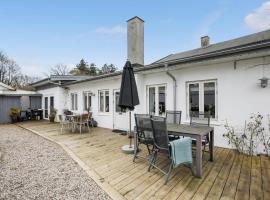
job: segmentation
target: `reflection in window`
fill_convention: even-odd
[[[166,111],[165,104],[165,86],[160,86],[162,87],[158,87],[159,103],[159,115],[165,115],[165,109]]]
[[[105,112],[109,112],[109,91],[106,91],[105,94]]]
[[[207,82],[209,83],[204,83],[204,112],[207,113],[205,112],[209,113],[212,118],[215,118],[215,83],[213,82]]]
[[[99,112],[109,112],[109,91],[107,90],[102,90],[104,91],[99,91]]]
[[[77,94],[75,93],[71,93],[71,110],[77,110],[78,109],[77,100]]]
[[[208,115],[210,114],[211,119],[212,118],[216,118],[217,116],[216,103],[216,89],[217,91],[216,85],[216,81],[199,81],[195,83],[188,83],[188,92],[189,114],[192,112],[196,117],[196,113],[204,113]]]
[[[119,92],[115,92],[115,112],[117,113],[121,112],[121,108],[118,106],[119,101],[119,97],[120,93]]]
[[[84,108],[85,111],[89,110],[90,112],[91,108],[92,98],[92,93],[90,92],[84,92],[83,94]]]
[[[104,92],[100,91],[99,96],[99,112],[104,112]]]
[[[195,111],[196,113],[199,112],[199,84],[197,83],[193,84],[189,84],[189,110],[190,112],[194,112]]]
[[[154,115],[155,115],[155,87],[150,87],[149,90],[149,114]]]

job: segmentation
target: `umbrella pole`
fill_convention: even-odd
[[[129,130],[130,144],[130,148],[132,148],[132,141],[131,128],[131,111],[129,111]]]

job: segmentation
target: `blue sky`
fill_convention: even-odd
[[[1,0],[0,13],[0,49],[17,61],[23,72],[32,75],[41,76],[43,72],[48,73],[50,68],[58,63],[62,63],[72,67],[82,58],[89,62],[93,62],[99,66],[105,63],[114,63],[119,69],[123,66],[126,59],[127,50],[126,33],[126,20],[136,15],[145,20],[145,63],[148,64],[166,55],[195,48],[200,46],[200,36],[209,35],[212,43],[219,42],[256,32],[269,28],[270,1],[260,0],[206,0],[202,1],[188,0],[171,0],[166,1],[162,0],[117,0],[113,1],[97,0],[90,1],[82,0],[48,0],[44,1],[28,0]]]

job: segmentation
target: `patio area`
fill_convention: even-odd
[[[208,162],[209,154],[206,153],[203,160],[202,177],[201,179],[192,176],[189,169],[185,167],[180,167],[173,171],[171,178],[168,183],[164,185],[165,180],[163,174],[156,170],[147,171],[148,164],[147,160],[137,159],[136,163],[132,162],[134,155],[128,155],[121,152],[121,147],[125,144],[129,143],[127,136],[122,136],[113,132],[109,129],[99,128],[92,128],[91,133],[72,133],[66,129],[61,135],[59,123],[50,123],[46,121],[34,121],[17,124],[26,129],[32,130],[64,146],[71,151],[86,165],[90,168],[92,174],[98,178],[100,182],[106,184],[106,188],[102,188],[108,193],[112,192],[118,194],[124,199],[165,199],[169,200],[182,199],[269,199],[270,195],[270,159],[264,156],[250,157],[236,153],[232,150],[221,148],[214,148],[214,162]],[[158,160],[159,164],[164,168],[168,166],[168,161],[165,157]]]

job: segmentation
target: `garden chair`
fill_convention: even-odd
[[[192,170],[192,151],[191,138],[187,137],[176,140],[170,142],[168,136],[167,129],[166,118],[162,117],[153,117],[151,120],[152,127],[153,133],[154,147],[151,161],[148,170],[149,171],[153,168],[160,170],[164,175],[165,173],[166,179],[165,183],[166,185],[170,177],[172,170],[176,168],[180,165],[183,164],[187,166]],[[157,158],[158,154],[163,154],[167,156],[170,160],[170,164],[167,170],[165,171],[157,166],[156,163]]]
[[[68,129],[71,124],[71,121],[67,120],[66,116],[64,115],[58,115],[58,118],[61,126],[60,130],[62,134],[63,132],[63,130],[64,126],[68,126]]]
[[[190,116],[190,125],[193,126],[210,126],[210,114],[207,112],[205,112],[191,111]],[[204,136],[202,141],[203,149],[203,155],[206,150],[206,146],[209,144],[209,134],[205,136]],[[195,144],[196,144],[196,139],[192,139],[192,143]]]
[[[141,144],[146,145],[148,152],[149,155],[151,155],[153,147],[153,139],[151,123],[151,116],[147,114],[134,114],[135,118],[136,128],[135,132],[136,136],[136,140],[135,143],[136,147],[135,149],[133,162],[135,162],[135,159],[139,157],[141,158],[146,158],[141,156],[138,155],[139,151],[139,145]],[[149,158],[147,157],[146,157],[147,160]]]
[[[90,131],[89,120],[89,115],[87,114],[81,114],[83,115],[75,116],[74,117],[74,122],[73,122],[75,126],[76,128],[76,126],[79,127],[80,135],[82,132],[82,127],[87,127],[88,129],[88,131]]]
[[[167,123],[176,124],[181,124],[181,117],[182,111],[173,111],[167,110],[166,113],[166,119]],[[171,135],[169,133],[169,140],[172,140],[179,139],[179,136]]]

